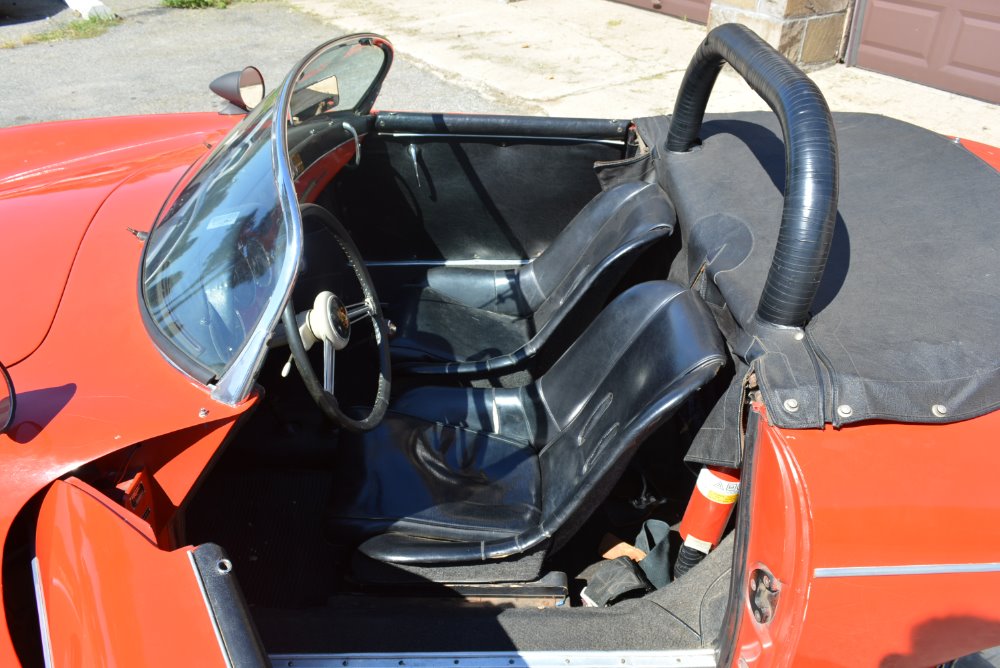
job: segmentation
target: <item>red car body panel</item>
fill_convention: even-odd
[[[215,142],[233,125],[233,117],[207,113],[72,121],[10,128],[0,134],[5,150],[0,157],[0,232],[5,242],[0,248],[0,284],[20,288],[0,290],[0,311],[16,318],[19,326],[0,328],[0,360],[9,367],[31,354],[44,339],[58,305],[78,248],[86,229],[105,200],[124,180],[150,162],[164,160],[169,153]],[[129,219],[125,225],[148,230],[157,211],[148,219]],[[31,290],[31,298],[25,298],[24,289]]]
[[[217,636],[190,554],[192,547],[165,552],[158,547],[147,525],[80,481],[72,478],[54,483],[41,506],[36,536],[37,582],[43,593],[52,666],[108,665],[150,666],[226,666]]]
[[[334,178],[346,164],[350,163],[355,157],[355,147],[353,141],[347,141],[335,147],[319,158],[296,178],[296,192],[301,202],[312,202]],[[361,140],[366,135],[361,135]]]
[[[1000,148],[965,139],[960,139],[962,145],[997,170],[1000,171]]]
[[[1000,500],[988,472],[976,473],[976,463],[994,460],[996,435],[1000,430],[1000,413],[995,412],[976,419],[942,425],[871,423],[819,430],[787,430],[762,423],[753,465],[747,572],[763,564],[776,576],[781,588],[774,618],[768,625],[757,624],[745,602],[740,637],[740,653],[751,665],[794,666],[935,665],[1000,643],[1000,572],[862,575],[834,571],[818,577],[816,569],[995,564],[1000,560]]]
[[[223,662],[188,555],[172,538],[175,514],[240,417],[256,402],[256,395],[234,408],[213,401],[204,387],[171,365],[154,346],[141,318],[137,277],[143,244],[125,228],[148,230],[176,184],[238,118],[213,114],[65,123],[5,130],[0,136],[11,149],[0,161],[0,281],[23,289],[3,292],[0,308],[18,315],[19,327],[0,330],[0,359],[8,365],[18,393],[16,424],[0,438],[0,469],[8,473],[0,494],[0,540],[5,541],[12,522],[27,502],[49,486],[38,520],[37,553],[53,652],[58,664],[77,665],[83,658],[140,665]],[[1000,573],[817,577],[817,569],[1000,562],[1000,498],[976,463],[994,460],[1000,413],[948,425],[863,424],[840,429],[788,430],[769,426],[764,416],[753,451],[746,569],[767,568],[781,585],[775,615],[767,625],[756,622],[745,599],[736,654],[750,665],[781,666],[928,665],[1000,643]],[[115,481],[127,500],[140,480],[151,494],[129,510],[74,479],[58,482],[77,468],[135,445]],[[316,192],[353,154],[353,146],[344,143],[303,176],[304,192]],[[0,665],[14,665],[18,660],[6,630],[0,636]],[[991,165],[998,166],[997,149],[962,142]],[[44,146],[58,135],[73,134],[72,143]]]
[[[64,267],[46,267],[68,274],[55,305],[50,301],[45,309],[56,310],[42,342],[28,357],[8,367],[19,396],[15,424],[0,437],[0,469],[7,473],[0,491],[0,541],[5,541],[15,516],[41,489],[80,466],[131,445],[148,441],[159,444],[158,457],[147,454],[149,471],[164,469],[162,485],[171,501],[182,501],[236,417],[254,403],[254,397],[234,408],[212,401],[207,389],[172,366],[155,347],[141,319],[137,279],[143,245],[127,228],[149,229],[168,195],[194,162],[203,157],[235,119],[215,114],[179,115],[174,126],[187,130],[170,141],[151,144],[146,153],[136,152],[128,174],[120,174],[94,217],[81,226],[79,219],[54,218],[47,236],[83,234]],[[4,215],[5,258],[17,262],[21,272],[9,285],[22,286],[16,304],[30,304],[42,299],[28,279],[33,275],[30,262],[18,260],[23,245],[35,242],[36,237],[22,225],[10,225]],[[60,180],[47,198],[65,192],[67,211],[74,211],[74,194],[83,209],[92,201],[84,178],[75,188]],[[17,660],[6,629],[0,636],[0,665],[16,665]],[[153,136],[170,122],[155,116],[146,129]],[[117,120],[93,126],[110,135]],[[214,436],[184,430],[209,426]],[[95,157],[92,173],[105,173]],[[15,200],[0,200],[3,211]],[[47,192],[39,185],[32,197]],[[173,433],[173,445],[164,445]]]

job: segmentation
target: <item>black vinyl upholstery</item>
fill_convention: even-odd
[[[413,373],[448,374],[480,373],[514,367],[534,355],[577,304],[586,311],[582,318],[593,317],[642,250],[673,230],[676,214],[670,201],[657,184],[634,182],[616,186],[595,196],[541,255],[520,268],[509,270],[445,267],[436,267],[428,271],[426,284],[415,287],[394,316],[399,333],[392,343],[393,362],[400,368]]]
[[[708,309],[697,294],[664,280],[636,285],[618,296],[544,375],[531,384],[520,388],[487,388],[430,387],[411,390],[396,401],[379,429],[363,434],[343,434],[332,523],[338,532],[351,532],[361,541],[360,552],[375,561],[404,565],[421,564],[438,565],[478,563],[525,554],[541,545],[557,549],[606,497],[640,443],[719,370],[726,360],[721,336]]]

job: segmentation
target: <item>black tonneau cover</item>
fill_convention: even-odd
[[[663,148],[664,119],[640,119],[639,132],[654,149],[658,179],[676,205],[684,248],[671,269],[671,277],[696,284],[712,306],[734,353],[755,368],[771,421],[785,428],[807,428],[877,419],[908,422],[950,422],[979,416],[1000,406],[1000,175],[959,144],[924,129],[876,115],[847,113],[833,114],[841,157],[839,211],[830,257],[805,330],[767,325],[754,317],[777,239],[785,180],[784,152],[780,129],[774,114],[763,112],[711,117],[703,126],[701,147],[685,154],[669,153]]]

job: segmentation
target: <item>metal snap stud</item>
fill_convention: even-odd
[[[948,410],[946,406],[940,404],[936,404],[932,406],[932,413],[937,417],[946,417]]]
[[[799,411],[799,402],[795,398],[790,398],[783,401],[783,406],[786,411],[793,413]]]
[[[846,404],[844,404],[837,407],[837,412],[839,416],[845,418],[850,417],[853,413],[852,407]]]

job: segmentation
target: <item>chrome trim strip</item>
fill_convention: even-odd
[[[253,331],[237,356],[212,389],[211,396],[216,400],[231,406],[239,404],[248,397],[268,349],[266,344],[281,317],[284,305],[290,299],[302,259],[303,240],[301,215],[287,148],[287,125],[291,100],[299,74],[319,56],[335,44],[354,39],[383,39],[374,34],[359,33],[336,38],[319,45],[298,62],[283,81],[272,108],[265,110],[271,121],[272,157],[278,201],[285,223],[289,225],[286,243],[286,260],[275,281],[275,289],[270,296]]]
[[[625,137],[618,139],[605,139],[574,137],[542,136],[510,135],[460,134],[452,133],[418,133],[396,132],[378,132],[378,136],[408,139],[412,138],[419,139],[470,139],[504,141],[547,141],[595,143],[616,146],[624,145]]]
[[[187,555],[193,571],[194,576],[199,588],[201,594],[221,652],[226,665],[230,668],[234,668],[228,652],[223,641],[222,634],[213,610],[199,570],[195,561],[193,551],[188,551]]]
[[[960,573],[979,573],[1000,572],[1000,563],[995,562],[991,563],[941,564],[929,564],[882,566],[831,567],[814,569],[814,578],[859,577],[884,576],[949,574]]]
[[[54,664],[52,650],[50,633],[48,623],[46,607],[42,587],[39,563],[37,556],[34,556],[31,562],[35,595],[39,621],[42,644],[44,665],[48,668],[52,668]]]
[[[263,361],[267,350],[266,343],[279,319],[285,302],[290,298],[301,260],[303,244],[301,218],[287,154],[287,141],[283,110],[288,108],[294,81],[300,68],[296,68],[286,79],[275,104],[267,113],[271,116],[272,159],[275,172],[278,203],[283,213],[284,222],[287,226],[285,261],[275,280],[275,287],[263,309],[257,324],[234,361],[212,389],[211,396],[222,403],[232,406],[244,401],[250,393],[258,370]]]
[[[550,668],[572,666],[576,668],[620,668],[625,665],[634,668],[662,668],[666,666],[681,668],[707,668],[716,666],[716,653],[712,648],[674,651],[569,651],[479,652],[439,653],[370,653],[317,655],[297,654],[270,655],[271,665],[296,668],[325,668],[329,667],[368,668],[397,668],[402,665],[411,668]]]
[[[365,265],[370,268],[401,267],[438,267],[487,268],[515,268],[529,264],[531,260],[524,259],[508,260],[459,259],[461,260],[399,260],[377,261],[365,261]]]
[[[361,158],[361,147],[358,133],[351,124],[347,122],[342,122],[342,128],[352,136],[355,150],[354,159],[354,165],[355,167],[359,166]]]

